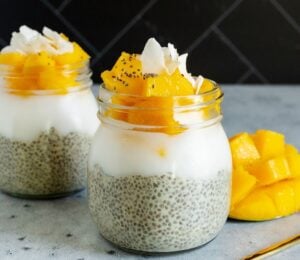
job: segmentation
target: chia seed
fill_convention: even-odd
[[[206,243],[215,237],[225,223],[229,211],[230,173],[221,170],[215,177],[208,180],[185,179],[167,174],[146,177],[141,175],[134,175],[123,177],[115,177],[104,174],[100,167],[96,167],[88,172],[88,180],[89,206],[92,215],[103,237],[122,248],[144,252],[169,252],[190,249]]]
[[[0,189],[4,192],[15,196],[33,198],[37,198],[60,197],[76,191],[82,190],[85,186],[88,151],[90,146],[91,139],[89,136],[78,133],[72,132],[62,136],[52,127],[48,132],[42,132],[34,141],[17,141],[0,135]]]

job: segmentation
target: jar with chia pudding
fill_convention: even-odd
[[[89,57],[78,44],[69,41],[66,36],[57,33],[45,27],[42,34],[22,25],[19,32],[13,33],[10,45],[1,50],[0,57],[0,190],[13,196],[28,198],[41,199],[61,197],[81,190],[85,187],[87,170],[87,161],[91,140],[99,124],[97,117],[98,106],[91,90],[91,83],[89,65]]]
[[[142,55],[123,53],[112,69],[101,74],[104,83],[100,87],[99,95],[100,109],[98,115],[101,123],[92,142],[88,167],[88,197],[91,214],[102,236],[119,247],[130,251],[148,253],[165,253],[191,249],[202,245],[213,239],[222,228],[228,216],[231,184],[231,156],[228,141],[221,123],[222,116],[220,107],[223,96],[221,89],[216,83],[202,77],[192,77],[185,69],[186,54],[179,56],[173,45],[169,44],[167,48],[163,48],[152,38],[147,42]]]

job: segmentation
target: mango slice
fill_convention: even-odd
[[[290,172],[288,163],[285,157],[283,156],[278,156],[278,157],[259,163],[253,167],[249,170],[251,174],[255,176],[260,184],[261,185],[266,185],[271,184],[275,182],[289,178],[291,176],[291,172]]]
[[[260,129],[262,130],[257,130],[254,136],[253,135],[253,140],[260,154],[261,158],[265,160],[284,153],[284,145],[285,147],[284,140],[284,136],[281,134],[273,131]]]
[[[237,167],[239,168],[233,170],[232,179],[232,183],[231,204],[231,209],[233,209],[236,204],[246,197],[249,193],[255,186],[256,182],[256,178],[248,173],[246,170],[241,167]]]
[[[233,162],[234,167],[239,166],[245,166],[253,164],[255,162],[260,159],[260,156],[256,147],[253,141],[248,133],[241,133],[237,135],[236,135],[231,138],[230,139],[230,144]]]
[[[282,134],[268,130],[258,130],[255,134],[241,133],[230,139],[234,167],[233,173],[232,199],[231,204],[230,217],[241,220],[256,221],[268,220],[289,215],[294,213],[300,210],[300,155],[297,149],[292,145],[284,143],[284,137]],[[249,139],[253,139],[252,143]]]

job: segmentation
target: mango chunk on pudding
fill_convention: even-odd
[[[258,221],[267,220],[285,216],[295,213],[300,210],[299,189],[300,155],[295,147],[289,144],[285,144],[284,135],[270,130],[265,130],[261,129],[252,134],[245,133],[241,133],[230,139],[231,148],[234,168],[233,173],[233,186],[231,198],[231,206],[230,217],[241,220]]]
[[[99,101],[100,107],[98,115],[101,125],[96,133],[92,143],[88,171],[89,207],[94,220],[103,237],[124,249],[150,253],[174,252],[194,248],[207,242],[217,235],[227,218],[229,209],[231,174],[231,158],[228,140],[220,123],[222,117],[220,105],[224,94],[217,84],[201,76],[193,77],[186,69],[187,54],[179,55],[173,44],[163,47],[152,37],[147,42],[141,54],[131,54],[123,52],[112,68],[101,73],[102,81],[99,91]]]
[[[45,199],[65,196],[81,190],[85,187],[88,152],[92,137],[98,127],[97,110],[97,103],[90,88],[91,84],[89,65],[89,55],[76,43],[71,41],[64,35],[51,30],[45,26],[42,33],[22,25],[18,31],[12,33],[10,44],[2,49],[0,53],[0,190],[13,196],[38,199]]]
[[[10,90],[12,92],[19,95],[27,95],[36,90],[55,90],[59,93],[64,94],[68,92],[68,88],[78,86],[78,82],[77,80],[78,74],[77,70],[85,66],[89,60],[89,56],[76,42],[70,42],[66,36],[55,32],[46,27],[43,30],[43,36],[23,25],[20,29],[23,34],[26,34],[36,38],[34,43],[36,46],[26,48],[22,51],[11,46],[8,46],[3,49],[0,54],[0,63],[1,69],[11,76],[7,78],[7,86]],[[38,50],[43,44],[47,46],[47,41],[52,42],[52,46],[48,45],[47,49],[43,50]]]
[[[251,165],[260,159],[260,155],[251,137],[248,133],[240,133],[230,138],[230,142],[231,150],[233,161],[234,166],[240,165],[243,166]]]

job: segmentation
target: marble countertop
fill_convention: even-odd
[[[128,254],[112,246],[100,236],[90,216],[86,199],[86,193],[82,192],[73,196],[61,199],[45,201],[39,201],[25,200],[13,198],[0,193],[0,259],[4,260],[23,259],[63,259],[86,260],[101,259],[105,260],[116,259],[137,260],[144,259],[159,260],[163,259],[172,260],[229,259],[238,259],[276,242],[300,233],[300,214],[276,220],[258,223],[246,222],[228,221],[216,239],[201,248],[183,253],[160,257],[148,257]],[[239,131],[253,131],[259,128],[267,128],[282,132],[286,135],[287,142],[293,143],[300,149],[300,86],[296,87],[280,86],[273,87],[237,86],[224,86],[225,97],[224,106],[224,126],[229,136]],[[270,258],[271,259],[300,259],[300,254],[300,244]]]

